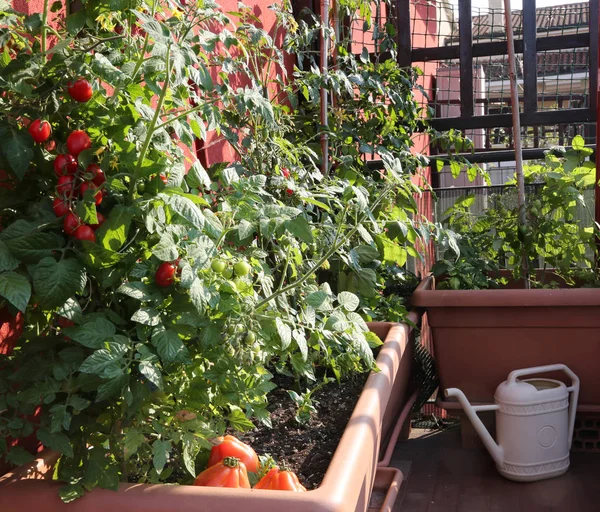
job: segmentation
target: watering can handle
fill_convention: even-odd
[[[571,381],[571,386],[567,387],[567,391],[571,394],[569,409],[569,448],[570,450],[573,435],[576,411],[578,399],[580,381],[573,371],[563,364],[552,364],[554,365],[549,365],[517,370],[511,372],[508,377],[507,382],[509,384],[515,383],[516,379],[523,376],[528,375],[545,372],[556,371],[562,371],[570,377]]]

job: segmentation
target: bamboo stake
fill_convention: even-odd
[[[515,154],[516,172],[518,196],[519,220],[519,229],[523,226],[527,228],[527,223],[525,203],[525,191],[523,169],[522,144],[519,105],[519,99],[517,86],[516,67],[516,63],[512,22],[511,4],[511,0],[504,0],[504,10],[505,24],[507,36],[508,56],[509,72],[511,95],[511,101],[513,125],[513,135]],[[526,289],[530,288],[530,276],[528,256],[524,244],[522,250],[522,270]]]
[[[321,107],[320,113],[321,129],[323,130],[321,136],[321,148],[322,154],[321,171],[324,176],[328,174],[329,163],[328,140],[327,128],[328,124],[328,95],[326,86],[323,86],[320,91]],[[328,72],[329,39],[327,31],[329,27],[329,0],[321,0],[321,48],[320,63],[322,78],[324,80]]]

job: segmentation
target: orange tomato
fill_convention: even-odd
[[[230,488],[250,488],[246,467],[238,458],[232,457],[226,457],[221,461],[211,466],[198,475],[194,483],[197,486],[225,487]]]
[[[297,492],[305,492],[308,490],[300,483],[296,474],[289,471],[281,471],[278,467],[274,466],[253,488],[258,489],[285,490]]]
[[[218,444],[212,447],[208,462],[208,468],[227,457],[235,457],[240,459],[243,463],[248,471],[253,473],[257,473],[259,468],[259,462],[257,454],[252,448],[235,437],[227,434],[226,436],[217,438]]]

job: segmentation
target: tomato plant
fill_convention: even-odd
[[[379,292],[385,288],[384,269],[405,265],[408,257],[417,258],[423,224],[413,196],[420,191],[415,179],[426,159],[411,152],[411,136],[422,116],[411,95],[417,74],[388,63],[364,62],[343,50],[344,59],[325,82],[313,72],[319,67],[311,48],[321,30],[295,20],[289,2],[273,7],[280,39],[267,34],[249,7],[241,7],[233,20],[214,4],[198,5],[142,1],[131,3],[87,3],[51,31],[38,17],[0,11],[0,44],[14,48],[14,58],[4,59],[0,84],[0,167],[8,174],[0,191],[3,229],[0,233],[0,305],[18,309],[25,323],[17,348],[0,361],[0,408],[3,418],[23,418],[41,406],[38,422],[0,420],[0,434],[17,438],[31,435],[61,455],[54,477],[65,483],[59,494],[69,502],[95,486],[116,489],[120,481],[190,483],[197,476],[196,462],[227,429],[250,430],[257,423],[270,424],[268,397],[276,374],[289,375],[301,389],[314,389],[323,378],[335,380],[374,368],[373,350],[382,342],[367,328],[366,320],[384,319]],[[337,98],[330,112],[331,169],[320,172],[318,99],[324,83]],[[213,140],[229,149],[205,165],[190,158],[198,139]],[[52,145],[35,143],[24,127],[24,119],[43,119],[52,126]],[[365,162],[365,147],[382,156],[386,173],[373,172]],[[9,450],[0,443],[0,456],[15,464],[28,460],[25,452]],[[287,76],[285,54],[296,55],[295,77]],[[81,76],[96,88],[92,98],[86,83],[68,81]],[[75,323],[71,326],[56,326],[57,315]],[[262,65],[279,73],[261,73]]]

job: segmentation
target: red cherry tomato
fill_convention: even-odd
[[[100,205],[102,201],[103,197],[102,195],[102,191],[98,190],[96,185],[91,182],[84,182],[79,186],[80,197],[84,197],[86,192],[89,190],[92,192],[94,199],[96,205]]]
[[[36,118],[28,127],[28,131],[36,143],[41,143],[46,141],[50,137],[51,133],[51,127],[48,121],[43,121]]]
[[[286,179],[290,177],[290,171],[286,168],[282,168],[282,173],[283,175]]]
[[[288,196],[292,196],[294,193],[294,191],[293,190],[288,188],[287,190],[286,188],[286,192]]]
[[[106,220],[104,216],[101,213],[97,212],[96,214],[98,222],[97,224],[90,224],[90,226],[94,231],[98,229],[105,221]]]
[[[76,159],[72,155],[68,154],[58,154],[53,163],[54,170],[56,175],[60,177],[61,176],[69,174],[75,174],[78,168],[78,164]]]
[[[69,175],[59,177],[58,182],[56,189],[58,195],[60,196],[69,198],[73,196],[75,187],[75,183],[74,176]]]
[[[60,316],[58,319],[58,326],[62,328],[66,328],[74,326],[75,324],[73,321],[64,317]]]
[[[176,270],[175,264],[167,262],[163,262],[158,268],[155,275],[155,281],[158,286],[163,287],[169,287],[173,283]]]
[[[103,170],[101,169],[99,165],[92,163],[86,168],[86,172],[92,175],[91,181],[96,185],[99,186],[106,182],[106,177]]]
[[[81,225],[74,232],[73,236],[79,240],[83,240],[92,242],[96,242],[96,238],[95,234],[93,230],[90,226],[86,225]]]
[[[62,198],[55,198],[53,202],[53,210],[55,214],[57,217],[61,217],[67,214],[70,210],[69,206],[68,201],[66,201]]]
[[[168,179],[165,175],[161,174],[160,177],[160,178],[165,185],[169,184],[168,183]]]
[[[65,233],[69,235],[73,235],[77,229],[81,226],[81,222],[78,216],[71,212],[68,212],[64,219],[64,225],[63,223]]]
[[[93,90],[91,85],[86,79],[80,78],[73,83],[69,83],[67,89],[69,94],[75,101],[83,103],[87,102],[91,98],[93,94]]]
[[[70,154],[76,157],[83,151],[89,149],[91,146],[91,142],[90,138],[85,131],[81,130],[76,130],[69,135],[67,139],[67,148]]]

